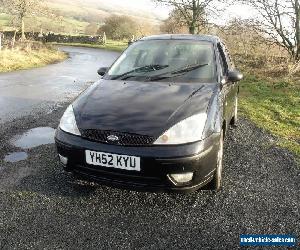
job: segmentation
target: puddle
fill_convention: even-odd
[[[21,161],[26,160],[28,156],[28,154],[24,152],[16,152],[12,153],[9,153],[9,154],[5,156],[4,161],[6,162],[15,163]]]
[[[49,144],[53,144],[54,142],[55,129],[48,127],[38,127],[40,128],[36,128],[29,130],[25,133],[21,135],[18,135],[12,138],[11,143],[16,147],[24,149],[30,149],[39,146]]]

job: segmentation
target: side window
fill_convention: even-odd
[[[222,70],[222,74],[223,76],[227,75],[228,71],[228,65],[227,63],[225,54],[222,48],[221,44],[218,44],[218,46],[220,61]]]

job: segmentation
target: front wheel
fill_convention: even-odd
[[[222,185],[222,180],[223,162],[224,140],[224,131],[221,131],[219,146],[219,149],[217,157],[217,164],[215,173],[213,178],[210,184],[211,189],[217,191],[218,191],[221,189]]]

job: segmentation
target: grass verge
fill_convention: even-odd
[[[21,50],[16,48],[11,50],[5,49],[0,52],[0,72],[6,72],[24,69],[26,69],[44,66],[52,63],[56,63],[65,60],[68,56],[68,55],[60,51],[54,49],[44,48],[40,48],[36,50]]]
[[[279,81],[274,83],[264,79],[260,79],[253,76],[247,75],[241,83],[240,104],[241,112],[251,119],[256,125],[266,130],[279,137],[279,145],[289,149],[299,157],[300,157],[300,86],[298,82],[294,83],[287,81]]]
[[[124,41],[116,41],[108,40],[106,44],[104,45],[91,44],[73,43],[51,43],[54,45],[59,45],[72,46],[81,47],[98,48],[103,49],[120,52],[124,51],[128,46],[128,43]]]

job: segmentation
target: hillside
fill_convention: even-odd
[[[150,23],[157,26],[163,18],[162,15],[153,12],[153,8],[147,8],[136,5],[132,2],[128,3],[116,0],[88,0],[84,1],[78,0],[45,0],[45,6],[55,13],[56,17],[51,19],[44,17],[32,17],[26,19],[26,23],[27,31],[39,31],[41,28],[45,31],[54,31],[62,33],[74,33],[72,34],[84,33],[86,26],[90,23],[95,23],[102,24],[107,17],[113,14],[122,15],[127,15],[144,22]],[[12,17],[6,14],[0,12],[0,29],[4,30],[11,29]],[[5,13],[5,10],[1,11]]]
[[[106,17],[112,14],[119,14],[128,15],[137,18],[141,18],[153,22],[159,22],[163,17],[157,13],[153,12],[153,9],[149,8],[141,7],[134,4],[134,2],[129,3],[125,1],[109,0],[111,1],[103,0],[88,0],[84,1],[78,0],[47,0],[47,4],[51,7],[63,13],[68,16],[72,16],[75,18],[81,18],[86,21],[90,22],[93,21],[97,21]]]

